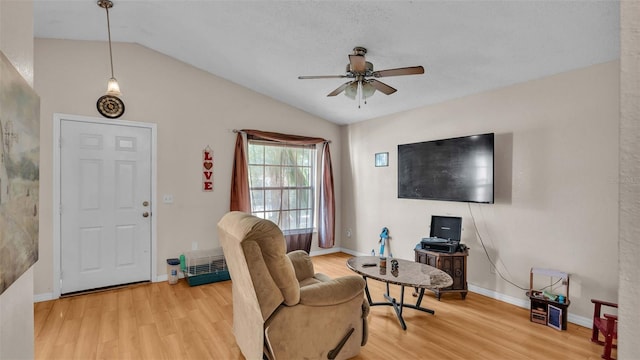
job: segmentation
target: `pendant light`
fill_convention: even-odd
[[[112,49],[110,29],[109,9],[113,7],[113,2],[110,0],[98,0],[97,5],[106,11],[109,50],[110,62],[111,76],[108,81],[106,94],[100,97],[97,102],[97,109],[102,115],[108,118],[119,118],[124,112],[124,102],[119,97],[121,94],[118,82],[114,77]]]

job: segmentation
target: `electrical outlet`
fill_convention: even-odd
[[[192,241],[192,250],[198,250],[198,242],[194,241],[193,243]]]
[[[168,204],[169,204],[173,203],[174,199],[172,194],[167,194],[163,195],[163,203]]]
[[[351,228],[347,228],[349,229],[346,229],[346,234],[347,238],[351,238],[352,234],[352,232]]]

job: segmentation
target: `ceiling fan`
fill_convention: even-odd
[[[298,79],[317,79],[340,78],[348,78],[353,79],[343,84],[328,94],[329,97],[338,95],[344,91],[346,96],[354,100],[359,92],[366,105],[366,99],[374,94],[376,90],[388,95],[392,94],[398,90],[376,79],[377,78],[394,76],[423,74],[425,69],[421,66],[417,66],[391,69],[374,71],[373,64],[365,60],[365,55],[367,51],[365,47],[355,47],[352,54],[349,55],[349,64],[346,65],[346,75],[340,75],[299,76]]]

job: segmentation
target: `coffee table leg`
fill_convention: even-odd
[[[389,294],[387,290],[387,292],[384,296],[388,302],[387,306],[388,305],[392,305],[396,313],[398,319],[400,323],[403,330],[407,330],[407,327],[402,315],[402,310],[405,305],[404,304],[404,286],[401,285],[401,294],[400,303],[397,302],[395,298],[392,298]],[[387,286],[388,288],[388,284],[387,282]]]
[[[425,289],[423,288],[421,288],[419,293],[418,298],[416,302],[416,307],[420,307],[421,303],[424,293]]]
[[[386,282],[386,291],[383,295],[387,302],[372,302],[371,296],[368,288],[367,277],[363,276],[365,283],[365,293],[370,306],[379,306],[384,305],[393,307],[403,330],[406,330],[407,328],[406,324],[403,318],[403,308],[406,307],[425,312],[432,314],[436,314],[434,310],[422,307],[421,306],[421,302],[423,298],[425,288],[421,288],[415,305],[411,304],[404,304],[404,293],[405,287],[401,284],[401,293],[400,302],[398,303],[396,299],[390,296],[389,288],[389,284],[390,283]]]
[[[401,292],[400,305],[399,314],[402,319],[402,313],[404,305],[404,293],[405,287],[403,286],[401,286]],[[404,322],[403,319],[402,322]]]

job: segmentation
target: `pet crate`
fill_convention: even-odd
[[[184,274],[187,281],[190,286],[194,286],[221,281],[230,280],[230,276],[224,256],[223,252],[221,248],[189,251],[185,255],[185,265]]]

